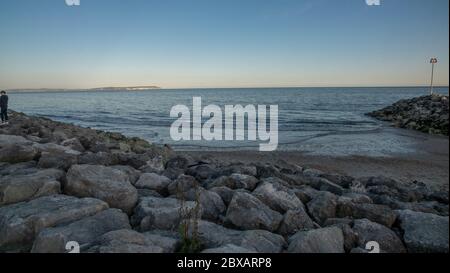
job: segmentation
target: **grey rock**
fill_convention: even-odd
[[[281,213],[284,213],[289,210],[296,210],[304,207],[303,203],[299,200],[293,191],[279,183],[275,182],[268,182],[267,180],[263,180],[263,181],[252,194],[255,196],[272,209]]]
[[[58,169],[67,170],[73,165],[77,164],[78,160],[78,156],[74,154],[70,153],[62,152],[42,152],[40,158],[39,157],[38,167],[41,168],[53,168]]]
[[[19,145],[24,146],[33,144],[32,143],[32,142],[21,136],[13,135],[7,135],[1,134],[0,137],[0,148],[13,145]]]
[[[316,197],[317,196],[321,194],[321,192],[309,186],[300,186],[300,187],[293,189],[293,191],[296,195],[302,202],[302,203],[306,204]]]
[[[336,215],[340,218],[351,217],[354,219],[367,219],[374,222],[384,225],[390,228],[394,223],[397,217],[393,210],[388,207],[383,205],[369,204],[362,204],[345,201],[346,202],[339,202],[337,207],[337,211]]]
[[[12,144],[13,145],[3,146],[0,150],[0,162],[17,163],[30,161],[36,158],[38,154],[37,150],[31,146],[26,146],[22,145]]]
[[[184,156],[178,155],[168,160],[165,167],[167,168],[165,169],[177,169],[186,170],[191,166],[195,165],[195,161],[190,157],[188,156]]]
[[[148,232],[144,233],[146,240],[150,242],[154,245],[162,248],[164,253],[174,253],[179,247],[181,243],[180,239],[167,236],[164,236],[160,234],[156,234],[151,232]]]
[[[165,168],[164,160],[162,156],[157,156],[147,161],[145,165],[140,168],[140,172],[141,171],[145,173],[155,173],[162,174],[160,173],[164,172]]]
[[[308,169],[304,169],[303,172],[304,175],[312,177],[318,177],[324,174],[324,172],[320,170],[312,168],[306,168]]]
[[[179,199],[183,200],[192,201],[196,201],[200,203],[203,210],[203,218],[209,220],[216,220],[220,214],[226,211],[226,207],[221,197],[217,193],[210,191],[205,190],[204,188],[200,187],[198,181],[194,177],[185,175],[181,175],[176,180],[169,184],[168,189],[169,193]]]
[[[140,199],[146,197],[150,197],[165,198],[162,195],[157,192],[153,190],[143,189],[137,189],[138,193],[139,200]]]
[[[123,172],[128,175],[130,181],[132,185],[135,185],[141,175],[141,172],[130,166],[124,165],[114,165],[110,168],[116,169]]]
[[[210,189],[216,187],[220,187],[224,186],[234,190],[239,189],[245,189],[251,191],[253,191],[258,183],[258,179],[252,176],[241,174],[236,174],[236,173],[229,176],[223,176],[216,179],[210,183],[208,183],[208,189]]]
[[[26,162],[23,162],[15,164],[4,163],[0,163],[0,175],[2,176],[15,175],[25,175],[36,172],[38,170],[36,169],[37,163],[34,161],[30,161]]]
[[[67,182],[65,186],[65,193],[79,197],[93,197],[107,202],[111,207],[120,209],[129,214],[131,213],[137,202],[138,196],[137,190],[131,184],[127,175],[121,171],[109,167],[89,165],[73,165],[67,173]]]
[[[352,225],[353,221],[352,219],[348,218],[329,218],[325,221],[324,225],[325,227],[330,226],[343,224],[346,225]]]
[[[48,228],[40,232],[35,241],[31,253],[65,253],[66,251],[65,247],[68,242],[75,241],[82,247],[95,241],[100,236],[111,231],[125,229],[131,229],[127,215],[117,209],[108,209],[93,216],[82,219],[65,226]]]
[[[78,159],[78,164],[85,165],[99,165],[110,166],[119,164],[119,159],[117,154],[114,154],[106,152],[101,152],[95,153],[87,152],[89,153],[82,154]]]
[[[100,237],[96,242],[96,245],[90,248],[87,252],[100,253],[163,253],[166,251],[163,247],[156,245],[156,242],[144,234],[139,233],[135,231],[127,229],[122,230],[118,230],[109,232]]]
[[[320,177],[324,178],[333,183],[343,188],[350,188],[351,185],[354,180],[354,178],[349,176],[335,174],[331,174],[323,173],[325,174],[321,174]]]
[[[61,143],[62,146],[66,146],[73,150],[81,152],[84,152],[85,150],[84,146],[81,143],[77,138],[73,138],[65,140]]]
[[[221,187],[215,187],[210,189],[210,191],[217,193],[222,199],[225,205],[228,206],[232,199],[235,192],[235,191],[227,187],[223,186]]]
[[[162,230],[178,230],[179,227],[182,220],[189,219],[195,217],[201,218],[202,210],[198,203],[190,201],[183,201],[172,198],[166,198],[146,197],[141,199],[139,203],[135,209],[135,213],[132,217],[132,224],[139,227],[140,231],[147,231],[159,229]],[[197,208],[199,210],[195,213]]]
[[[355,203],[365,203],[372,204],[373,202],[373,201],[369,196],[364,194],[351,192],[352,193],[344,193],[341,198],[345,198],[349,201]]]
[[[212,166],[207,164],[203,164],[201,165],[200,165],[187,169],[186,174],[194,177],[199,181],[204,181],[208,179],[209,178],[214,176],[216,172],[216,170],[215,166]]]
[[[246,249],[260,253],[280,253],[287,244],[282,236],[263,230],[253,230],[241,231],[229,229],[213,223],[201,220],[198,223],[197,233],[193,233],[190,229],[189,235],[192,239],[193,236],[198,239],[203,247],[207,249],[214,248],[218,248],[228,244],[232,244]]]
[[[168,187],[169,185],[172,181],[168,178],[164,176],[159,175],[155,173],[145,173],[140,176],[139,180],[135,183],[136,188],[153,190],[164,196],[168,196]]]
[[[0,208],[0,251],[29,251],[36,236],[45,228],[66,224],[88,217],[108,208],[108,205],[104,202],[96,199],[88,198],[80,199],[73,197],[60,195],[42,197],[31,201],[7,206]]]
[[[358,233],[359,239],[358,243],[361,248],[365,248],[366,244],[372,241],[377,242],[380,246],[380,251],[384,253],[406,253],[406,249],[401,240],[392,230],[384,226],[370,221],[366,219],[362,219],[356,220],[354,222],[353,230]]]
[[[359,238],[359,234],[352,229],[350,225],[346,224],[337,224],[333,226],[339,227],[342,231],[344,238],[344,248],[346,252],[350,252],[352,249],[358,245]]]
[[[1,177],[0,184],[0,207],[6,205],[27,201],[44,196],[59,194],[61,190],[60,182],[63,178],[65,174],[61,170],[49,169],[45,170],[36,171],[32,173],[23,175],[12,175]]]
[[[323,224],[327,219],[336,217],[337,198],[334,194],[327,192],[322,192],[313,199],[308,203],[307,202],[307,207],[309,212],[312,216],[314,220],[318,222],[319,224]]]
[[[40,153],[48,153],[53,154],[62,153],[71,154],[77,156],[81,154],[81,153],[68,147],[60,145],[53,143],[35,143],[31,146],[35,149]]]
[[[236,192],[227,210],[226,219],[235,226],[242,229],[260,229],[267,230],[272,232],[277,230],[282,219],[282,214],[272,210],[258,199],[250,194],[240,192]]]
[[[256,177],[258,174],[257,167],[255,166],[240,164],[233,164],[235,165],[231,165],[223,167],[217,169],[216,172],[212,178],[217,178],[223,176],[229,176],[233,174],[242,174]]]
[[[341,229],[337,227],[326,227],[328,228],[315,229],[317,230],[303,231],[299,232],[293,236],[289,239],[289,243],[288,252],[291,253],[344,253],[344,237]]]
[[[203,209],[203,214],[202,218],[206,220],[210,220],[214,221],[214,220],[218,219],[219,215],[223,214],[226,210],[227,208],[224,203],[221,197],[216,193],[212,191],[209,191],[202,189],[199,190],[198,198],[198,202],[200,202],[201,206]],[[190,201],[194,201],[196,200],[192,200]]]
[[[285,236],[292,235],[300,231],[302,231],[314,229],[314,223],[303,208],[300,208],[296,210],[290,210],[285,213],[279,229],[278,233]]]
[[[175,196],[180,199],[193,200],[197,197],[197,192],[200,187],[199,183],[194,177],[185,175],[180,175],[175,181],[171,182],[168,186],[168,190],[170,195]]]
[[[309,184],[314,188],[320,191],[325,191],[330,192],[337,195],[341,195],[343,194],[345,190],[340,186],[331,182],[324,178],[316,178],[314,177],[309,180]]]
[[[400,210],[402,211],[397,211],[399,224],[404,233],[403,239],[409,252],[418,253],[449,253],[449,217],[445,217],[432,214],[423,213],[406,210]]]

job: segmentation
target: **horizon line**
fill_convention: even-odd
[[[339,85],[333,86],[328,86],[253,86],[221,87],[170,87],[148,86],[149,88],[140,90],[166,90],[199,89],[259,89],[282,88],[430,88],[430,85],[367,85],[355,86]],[[26,90],[38,91],[40,90],[44,91],[48,90],[61,91],[99,91],[103,89],[108,90],[116,89],[117,90],[121,88],[125,89],[130,88],[130,89],[134,88],[137,90],[129,90],[132,91],[139,91],[138,88],[143,88],[147,86],[111,86],[107,87],[102,87],[80,88],[6,88],[4,89],[0,88],[0,90],[4,90],[10,92]],[[437,85],[432,88],[449,88],[450,85]]]

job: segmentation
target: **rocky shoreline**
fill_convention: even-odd
[[[417,130],[425,133],[449,136],[449,96],[435,94],[435,95],[424,96],[411,99],[402,100],[392,105],[380,110],[369,113],[367,115],[383,121],[391,122],[396,127]]]
[[[249,164],[196,161],[184,154],[175,152],[168,146],[157,146],[137,138],[128,138],[120,134],[103,132],[12,112],[10,125],[0,128],[0,252],[31,252],[35,253],[66,252],[66,243],[76,241],[84,253],[163,253],[186,252],[222,253],[366,253],[371,241],[378,242],[382,253],[449,252],[449,191],[434,190],[415,180],[407,184],[383,177],[356,178],[323,172],[294,165],[261,164],[257,162]]]

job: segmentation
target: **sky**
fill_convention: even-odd
[[[437,85],[449,86],[449,0],[381,0],[380,6],[368,6],[365,0],[81,0],[81,6],[67,6],[64,0],[0,0],[0,89],[39,88],[89,88],[107,86],[126,86],[155,85],[165,88],[259,87],[380,86],[421,86],[429,84],[431,71],[430,58],[436,57],[440,60],[436,67],[435,81]]]

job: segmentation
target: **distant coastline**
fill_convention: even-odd
[[[115,87],[84,88],[77,89],[75,88],[28,88],[0,89],[5,90],[12,93],[23,93],[66,92],[111,92],[118,91],[116,92],[131,91],[141,91],[164,90],[201,90],[216,89],[220,90],[235,89],[271,89],[276,88],[285,89],[308,88],[315,88],[319,89],[324,88],[346,88],[350,89],[361,88],[390,88],[394,89],[403,88],[424,88],[428,90],[429,86],[410,86],[407,85],[403,86],[326,86],[322,87],[316,86],[292,86],[258,87],[200,87],[178,88],[168,88],[156,86],[137,86]],[[449,88],[449,85],[443,85],[441,86],[435,86],[436,89]]]
[[[61,89],[55,88],[38,88],[16,89],[10,89],[6,91],[14,93],[17,92],[25,92],[23,93],[30,92],[77,92],[104,91],[108,92],[115,91],[145,91],[150,90],[161,89],[160,87],[156,86],[128,86],[126,87],[101,87],[97,88],[79,89],[65,89],[59,88]]]

